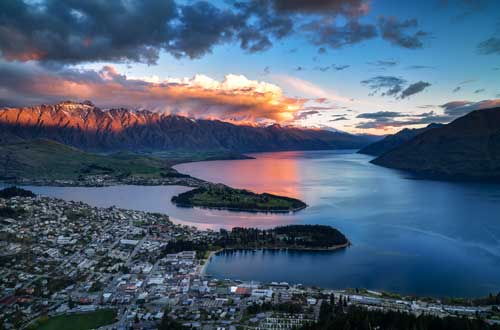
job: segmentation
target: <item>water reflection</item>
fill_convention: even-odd
[[[61,198],[80,200],[96,206],[115,206],[166,213],[176,221],[194,225],[200,228],[230,228],[235,226],[258,227],[271,227],[292,223],[310,223],[331,225],[342,231],[353,242],[353,246],[339,253],[319,254],[277,251],[215,256],[206,271],[219,278],[232,278],[267,281],[285,281],[336,288],[362,287],[425,295],[477,296],[500,291],[500,185],[440,182],[408,179],[407,174],[369,164],[370,157],[349,152],[326,151],[256,154],[257,160],[221,161],[182,164],[176,167],[182,172],[208,180],[260,192],[267,191],[299,198],[310,206],[294,215],[281,215],[178,208],[169,202],[172,196],[190,188],[182,187],[152,187],[126,186],[99,188],[75,188],[35,187],[34,191]]]
[[[258,159],[250,160],[218,161],[204,162],[202,163],[219,169],[216,173],[211,171],[205,172],[202,166],[191,167],[192,164],[181,164],[174,167],[181,172],[188,172],[192,175],[213,182],[219,182],[226,183],[227,178],[230,178],[231,186],[250,190],[261,193],[265,192],[287,196],[302,199],[302,193],[298,188],[301,179],[301,175],[298,160],[304,157],[304,152],[293,151],[295,152],[265,153],[252,154],[250,155]]]

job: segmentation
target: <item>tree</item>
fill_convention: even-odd
[[[169,317],[167,312],[165,312],[165,313],[158,328],[158,330],[187,330],[187,328],[183,326],[183,325]]]

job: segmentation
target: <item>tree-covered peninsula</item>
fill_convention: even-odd
[[[188,250],[192,250],[197,251],[197,255],[204,256],[210,251],[242,249],[281,249],[304,250],[332,250],[344,248],[350,245],[350,241],[338,230],[330,226],[318,225],[289,225],[277,227],[270,229],[246,228],[236,227],[231,230],[221,229],[215,240],[210,242],[204,241],[197,241],[177,240],[169,243],[163,252],[168,253],[175,253]]]
[[[249,190],[236,189],[220,184],[213,184],[200,187],[180,194],[172,198],[172,202],[179,206],[186,207],[200,207],[231,210],[235,211],[260,212],[294,212],[304,208],[308,205],[297,199],[265,193],[259,194],[248,191]]]

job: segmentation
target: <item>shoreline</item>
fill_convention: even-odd
[[[251,209],[232,208],[228,207],[214,207],[194,205],[184,204],[178,203],[171,201],[175,206],[185,208],[193,208],[206,209],[219,210],[235,212],[259,213],[273,213],[278,214],[295,213],[304,209],[308,207],[308,205],[303,206],[295,208],[288,210],[273,209],[269,210]]]
[[[210,251],[209,255],[204,259],[204,264],[200,268],[198,274],[201,276],[206,276],[206,271],[208,264],[213,256],[217,255],[219,253],[227,251],[235,251],[240,250],[244,251],[255,250],[279,250],[311,252],[318,252],[335,251],[347,248],[353,244],[349,241],[346,243],[329,247],[319,248],[295,247],[276,247],[278,246],[272,247],[273,246],[265,247],[254,247],[256,248],[248,247],[244,247],[240,248],[234,247],[226,248]]]
[[[210,252],[207,258],[203,259],[204,260],[204,264],[201,267],[198,273],[201,276],[206,276],[206,269],[212,257],[218,253],[223,251],[225,249],[217,249],[219,250],[210,251]]]
[[[284,246],[252,247],[231,247],[218,250],[217,253],[225,251],[242,250],[283,250],[298,251],[302,251],[306,252],[308,251],[313,252],[318,251],[316,252],[325,251],[334,251],[350,247],[353,244],[349,241],[346,243],[329,247],[319,247],[315,248],[303,247],[288,247]]]

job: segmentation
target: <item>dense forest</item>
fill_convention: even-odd
[[[348,239],[339,231],[333,227],[321,225],[290,225],[288,226],[282,226],[271,229],[244,228],[234,227],[231,231],[221,230],[221,236],[219,244],[223,247],[228,248],[257,248],[261,247],[270,248],[281,248],[316,249],[326,249],[344,245],[349,243]]]
[[[179,206],[188,207],[201,207],[234,210],[238,211],[265,212],[283,212],[296,211],[305,208],[306,204],[297,199],[269,194],[268,193],[258,194],[246,190],[238,189],[234,189],[224,185],[218,184],[201,187],[182,193],[172,198],[172,202]]]
[[[15,197],[35,197],[36,195],[32,192],[31,191],[16,187],[17,186],[11,186],[0,190],[0,198],[9,199]]]
[[[217,239],[211,242],[207,242],[180,240],[170,242],[163,250],[164,253],[177,253],[183,251],[197,251],[197,256],[205,256],[207,251],[211,251],[223,249],[243,249],[266,248],[310,249],[326,250],[348,245],[349,241],[342,233],[333,227],[320,225],[290,225],[269,229],[245,228],[236,227],[229,231],[221,229]]]
[[[304,326],[299,330],[370,330],[374,329],[385,330],[500,330],[500,325],[490,325],[483,320],[479,319],[470,319],[462,317],[449,317],[441,318],[434,316],[425,315],[415,316],[416,315],[400,312],[370,311],[362,308],[351,306],[346,306],[343,302],[336,303],[322,302],[319,319],[317,323],[309,324]]]

